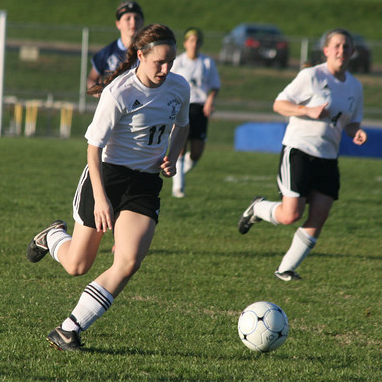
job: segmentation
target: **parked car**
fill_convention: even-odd
[[[355,51],[354,52],[349,63],[349,70],[354,72],[358,72],[369,73],[371,69],[372,54],[371,49],[367,43],[362,35],[356,33],[350,32],[353,38]],[[323,52],[323,49],[325,41],[325,33],[319,40],[315,42],[312,48],[310,59],[311,64],[314,65],[324,62],[326,59]]]
[[[276,26],[267,24],[252,24],[244,23],[235,27],[228,35],[223,38],[221,51],[219,57],[221,63],[227,63],[235,65],[263,63],[267,65],[276,64],[281,67],[287,67],[289,56],[289,45],[286,38]]]

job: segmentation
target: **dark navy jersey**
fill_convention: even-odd
[[[110,71],[114,71],[118,67],[121,62],[125,60],[127,49],[122,50],[121,47],[123,45],[119,38],[119,40],[114,41],[105,47],[95,54],[92,59],[92,65],[101,76],[105,75]]]

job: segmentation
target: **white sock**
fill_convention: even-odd
[[[184,156],[178,158],[176,165],[176,171],[177,169],[176,175],[172,177],[173,183],[172,191],[174,192],[179,191],[184,191],[185,185],[184,163]]]
[[[301,227],[295,232],[292,243],[288,251],[284,256],[278,270],[281,274],[282,273],[289,270],[295,270],[301,263],[314,247],[317,241],[317,239],[312,236],[308,234],[304,228]]]
[[[186,174],[193,169],[196,165],[198,161],[194,161],[191,159],[190,152],[187,152],[184,157],[184,165],[183,170],[184,174]]]
[[[281,202],[275,202],[263,200],[254,204],[254,214],[255,216],[260,218],[265,221],[269,222],[275,225],[279,224],[275,216],[275,211],[278,206],[281,205]]]
[[[62,228],[58,228],[60,229],[53,229],[48,232],[47,237],[47,242],[50,253],[53,259],[54,259],[59,262],[59,260],[57,256],[58,250],[63,243],[67,241],[71,240],[71,236]]]
[[[94,281],[87,285],[79,300],[77,305],[72,312],[70,316],[62,323],[62,329],[70,331],[84,331],[87,329],[109,309],[114,300],[113,296],[104,288]]]

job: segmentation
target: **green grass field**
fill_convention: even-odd
[[[44,382],[144,381],[195,382],[230,381],[283,382],[382,382],[382,307],[381,303],[382,245],[382,161],[373,159],[343,157],[340,161],[342,187],[340,196],[314,250],[300,267],[301,281],[289,283],[274,280],[273,275],[298,226],[276,227],[261,222],[244,237],[237,232],[237,220],[254,195],[263,195],[271,200],[277,198],[276,177],[278,156],[271,154],[234,152],[233,135],[237,122],[211,120],[208,145],[202,160],[187,179],[187,198],[180,200],[170,197],[171,180],[164,181],[160,220],[151,249],[141,268],[110,310],[83,335],[86,351],[74,354],[55,351],[45,341],[46,335],[70,313],[86,285],[112,264],[112,234],[105,235],[95,264],[86,276],[73,278],[48,256],[36,265],[26,260],[26,248],[33,235],[56,218],[65,219],[72,231],[71,202],[78,180],[86,161],[86,142],[82,137],[92,116],[75,112],[71,140],[56,140],[59,112],[39,113],[36,139],[0,137],[0,276],[0,382],[39,381]],[[378,27],[382,14],[382,2],[378,0],[357,1],[353,0],[272,0],[261,2],[227,0],[218,4],[199,0],[192,2],[141,0],[147,23],[161,21],[180,31],[192,22],[206,31],[224,33],[243,20],[276,23],[287,35],[313,37],[334,26],[342,26],[362,33],[367,39],[382,40],[382,30]],[[15,88],[24,97],[44,98],[50,92],[58,99],[76,100],[78,96],[79,57],[43,54],[37,63],[20,63],[17,51],[7,54],[5,86],[11,96]],[[18,38],[29,35],[28,24],[72,25],[111,28],[114,22],[113,11],[119,0],[68,1],[60,3],[44,0],[26,1],[2,0],[0,8],[7,10],[9,23],[23,26],[9,37]],[[221,66],[222,87],[218,109],[270,111],[275,96],[296,74],[296,69],[278,70],[267,68],[236,68]],[[237,333],[237,321],[242,310],[251,302],[267,300],[280,305],[289,317],[290,333],[285,344],[272,354],[256,354],[242,344]],[[381,95],[380,72],[359,76],[364,86],[366,117],[378,119]],[[41,29],[36,37],[76,41],[81,34],[53,28],[50,32]],[[6,108],[3,117],[6,131],[14,112]]]
[[[316,248],[299,268],[303,281],[284,283],[272,277],[298,225],[278,228],[262,222],[243,237],[237,231],[238,218],[254,194],[265,195],[269,200],[277,197],[275,178],[279,156],[271,154],[234,152],[232,145],[234,124],[215,120],[211,123],[208,147],[200,163],[188,177],[187,197],[181,200],[170,198],[171,181],[165,180],[160,220],[151,249],[140,270],[104,317],[83,334],[85,352],[72,354],[56,351],[48,347],[45,336],[71,312],[85,286],[112,263],[112,234],[106,234],[95,264],[88,274],[78,278],[69,277],[62,268],[48,256],[37,264],[30,264],[25,257],[26,247],[35,233],[56,218],[65,219],[72,230],[71,200],[86,159],[84,139],[1,138],[0,262],[1,266],[0,355],[0,381],[214,381],[351,382],[355,381],[378,382],[382,381],[381,340],[382,313],[381,292],[382,165],[380,160],[341,157],[342,190]],[[272,301],[284,309],[290,320],[290,334],[285,344],[274,353],[258,354],[250,351],[241,342],[237,333],[237,321],[241,310],[251,303],[260,300]]]

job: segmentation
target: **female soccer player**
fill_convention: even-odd
[[[139,4],[133,1],[123,1],[118,7],[116,11],[116,19],[115,23],[117,28],[120,32],[120,38],[107,45],[94,55],[92,59],[92,68],[87,79],[87,88],[89,89],[96,84],[99,78],[109,74],[118,68],[121,62],[125,61],[127,51],[133,40],[133,35],[143,27],[144,19],[144,14]]]
[[[270,202],[261,197],[254,198],[239,220],[239,231],[243,234],[247,233],[253,223],[263,220],[276,224],[292,224],[302,217],[306,204],[310,204],[307,220],[297,229],[290,247],[274,276],[285,281],[300,279],[296,269],[313,248],[327,219],[334,200],[338,199],[340,180],[338,164],[338,153],[342,130],[352,137],[355,144],[362,145],[367,141],[367,134],[359,127],[363,116],[363,95],[361,83],[346,70],[354,49],[351,35],[345,29],[334,29],[327,33],[323,50],[327,59],[325,63],[309,68],[303,69],[297,76],[277,97],[274,104],[274,111],[290,118],[283,140],[283,144],[277,181],[283,202]]]
[[[189,115],[190,121],[190,128],[188,140],[190,143],[190,151],[186,152],[186,146],[183,150],[177,164],[177,173],[173,178],[173,185],[172,194],[174,197],[181,198],[185,196],[185,174],[193,168],[203,153],[207,136],[207,130],[208,120],[211,115],[215,98],[220,88],[220,78],[214,62],[210,57],[200,53],[203,42],[203,35],[201,30],[194,27],[187,29],[184,35],[184,44],[185,52],[178,56],[175,61],[172,71],[183,76],[187,80],[191,87],[190,111]]]
[[[126,61],[114,74],[105,80],[104,87],[100,85],[92,88],[91,94],[102,93],[92,122],[89,126],[85,135],[88,141],[87,164],[79,182],[73,202],[74,229],[72,237],[67,233],[65,222],[58,220],[36,235],[29,245],[27,255],[30,261],[37,262],[48,252],[72,275],[81,275],[87,272],[94,262],[102,236],[109,229],[114,229],[115,249],[113,265],[87,286],[69,317],[46,337],[52,347],[62,350],[80,350],[80,332],[85,330],[97,319],[103,315],[139,268],[149,249],[158,219],[160,204],[159,193],[162,187],[160,172],[166,177],[175,175],[177,158],[187,139],[190,89],[185,79],[180,76],[170,72],[176,53],[176,41],[173,33],[168,27],[158,24],[152,24],[143,29],[134,39]],[[138,57],[139,68],[129,69]]]

